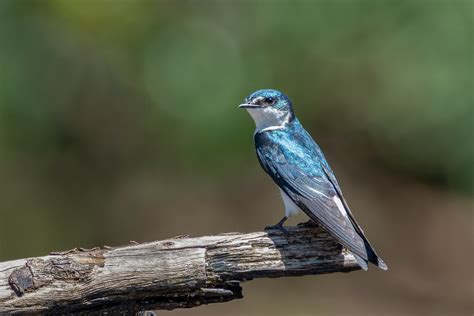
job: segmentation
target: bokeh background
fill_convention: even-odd
[[[253,123],[247,113],[236,106],[253,90],[277,87],[292,98],[297,116],[323,148],[343,188],[346,198],[373,244],[391,268],[386,273],[373,268],[368,272],[260,280],[244,283],[244,299],[229,303],[161,313],[167,315],[472,315],[474,311],[473,244],[473,182],[474,174],[473,121],[473,22],[474,2],[469,0],[388,1],[0,1],[0,260],[42,255],[54,250],[156,240],[182,234],[201,235],[232,231],[253,232],[277,221],[284,212],[277,189],[258,165],[253,149]],[[290,223],[307,220],[301,215]]]

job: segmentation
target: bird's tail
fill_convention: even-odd
[[[365,260],[359,256],[353,253],[352,254],[355,258],[360,267],[365,271],[369,270],[368,269],[368,264],[366,260]]]
[[[388,266],[385,263],[377,254],[370,244],[369,244],[367,240],[365,240],[365,245],[367,252],[368,261],[377,266],[381,269],[384,270],[388,270]]]
[[[381,269],[384,270],[388,270],[388,267],[383,260],[379,257],[375,251],[365,238],[364,239],[367,255],[367,260],[353,253],[352,253],[354,256],[356,260],[362,269],[366,271],[368,270],[368,262],[369,262],[377,266]]]

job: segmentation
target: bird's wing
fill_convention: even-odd
[[[266,144],[264,140],[257,145],[257,155],[260,162],[265,171],[269,174],[278,185],[311,219],[320,225],[334,237],[344,246],[352,252],[367,261],[367,255],[364,240],[358,233],[351,220],[335,187],[325,174],[319,161],[314,158],[310,159],[293,154],[279,144],[271,143]]]
[[[378,266],[383,270],[387,270],[388,268],[384,261],[378,255],[366,237],[361,227],[357,222],[350,209],[345,199],[334,175],[330,169],[323,165],[322,168],[327,178],[332,184],[338,195],[341,201],[343,206],[347,212],[349,218],[354,227],[358,234],[362,237],[364,241],[367,254],[368,261],[373,263]]]

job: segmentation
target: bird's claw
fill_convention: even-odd
[[[298,225],[296,226],[307,226],[316,227],[319,225],[312,220],[308,220],[308,221],[296,224]]]
[[[289,235],[289,233],[287,229],[283,227],[284,222],[289,218],[286,216],[284,216],[277,224],[270,226],[268,226],[264,229],[267,230],[278,230],[280,231],[287,236]]]
[[[264,231],[271,230],[277,230],[281,231],[284,235],[289,236],[289,232],[286,228],[281,225],[275,224],[277,225],[273,225],[265,227]]]

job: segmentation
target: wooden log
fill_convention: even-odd
[[[22,259],[0,263],[0,313],[67,313],[71,312],[87,314],[119,313],[128,314],[148,310],[186,308],[243,298],[240,283],[254,278],[296,276],[350,271],[359,269],[354,257],[317,226],[302,224],[288,229],[289,235],[277,230],[249,233],[226,233],[214,236],[194,237],[177,237],[166,240],[111,248],[77,249],[36,258]]]

